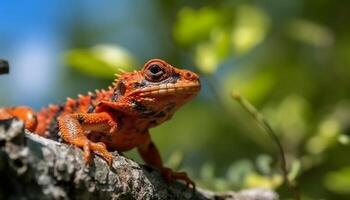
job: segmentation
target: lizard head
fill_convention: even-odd
[[[160,59],[152,59],[144,64],[143,68],[139,71],[130,72],[124,73],[115,81],[113,95],[110,102],[108,103],[110,107],[129,113],[151,118],[155,116],[171,116],[174,111],[198,93],[200,89],[200,83],[198,75],[191,71],[177,68]]]

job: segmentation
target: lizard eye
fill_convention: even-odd
[[[149,72],[153,75],[158,75],[163,72],[162,71],[162,70],[159,65],[155,64],[153,65],[151,65],[148,70],[149,70]]]
[[[146,70],[146,74],[145,72],[146,78],[150,81],[158,81],[162,80],[162,79],[164,76],[165,72],[163,68],[158,64],[151,64]]]

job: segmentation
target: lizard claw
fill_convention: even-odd
[[[189,178],[186,172],[175,172],[168,168],[165,167],[161,169],[161,173],[166,182],[168,182],[168,183],[174,180],[181,180],[185,182],[186,183],[186,187],[188,188],[192,187],[193,191],[193,193],[196,189],[195,183]]]
[[[116,126],[112,126],[112,128],[110,128],[109,133],[110,134],[112,134],[118,131],[118,127]]]
[[[117,123],[113,121],[109,121],[108,123],[111,128],[110,127],[109,134],[112,134],[118,131],[119,127]]]
[[[84,159],[88,165],[91,161],[91,151],[99,155],[107,162],[109,166],[111,166],[113,161],[113,155],[109,152],[108,151],[105,144],[101,142],[96,143],[88,141],[88,142],[85,143],[83,147],[84,153]]]

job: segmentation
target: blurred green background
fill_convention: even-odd
[[[350,137],[350,25],[350,1],[312,0],[265,0],[257,1],[227,0],[211,1],[207,0],[177,1],[173,0],[131,1],[126,0],[113,2],[56,0],[45,3],[40,1],[24,2],[7,0],[0,4],[0,56],[9,60],[11,64],[11,74],[0,78],[0,105],[29,105],[38,109],[46,104],[63,102],[67,96],[74,97],[79,93],[107,87],[120,67],[125,70],[139,69],[149,58],[161,58],[176,66],[192,70],[200,74],[203,86],[200,95],[179,111],[170,121],[150,131],[167,165],[175,169],[187,171],[201,187],[219,191],[261,187],[275,189],[284,200],[293,197],[283,184],[276,146],[263,130],[230,96],[232,90],[238,90],[264,114],[280,138],[286,151],[290,179],[298,182],[302,199],[350,199]],[[140,160],[134,151],[127,156]]]

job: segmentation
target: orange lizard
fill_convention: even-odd
[[[189,185],[195,186],[193,181],[189,178],[185,172],[175,172],[163,165],[160,155],[149,134],[149,129],[158,125],[171,118],[175,111],[200,91],[200,84],[198,75],[190,71],[176,68],[162,60],[158,59],[153,59],[144,64],[143,70],[131,72],[126,72],[120,75],[107,90],[98,91],[84,95],[79,95],[77,99],[68,98],[64,104],[58,105],[51,105],[38,112],[34,112],[31,108],[23,106],[0,108],[0,119],[6,119],[15,117],[25,121],[25,128],[41,136],[49,138],[61,138],[67,143],[82,148],[84,158],[87,163],[91,161],[91,152],[98,154],[111,166],[113,158],[109,151],[126,151],[136,147],[139,153],[145,162],[161,171],[162,175],[166,181],[177,180],[183,180]]]

